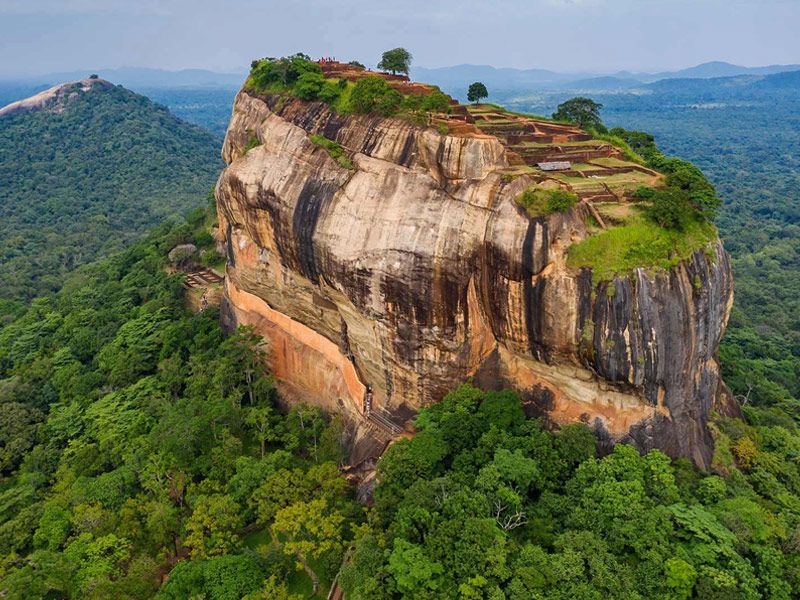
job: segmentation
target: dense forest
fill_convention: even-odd
[[[617,445],[611,454],[598,459],[595,438],[583,425],[569,425],[554,433],[524,416],[515,392],[482,392],[466,384],[436,405],[422,410],[416,419],[417,435],[390,446],[378,465],[380,482],[367,526],[359,530],[340,580],[348,599],[413,598],[561,599],[792,598],[800,591],[800,435],[795,418],[777,410],[748,410],[750,426],[741,421],[720,419],[713,425],[717,446],[712,473],[700,473],[685,460],[672,461],[656,450],[642,457],[630,446]]]
[[[11,308],[7,301],[26,300],[57,289],[69,270],[120,249],[166,218],[186,213],[214,182],[220,167],[219,139],[201,128],[176,119],[166,108],[121,87],[95,86],[66,100],[62,111],[42,110],[0,117],[0,281],[0,296],[0,317]]]
[[[185,309],[181,276],[166,274],[166,253],[177,243],[211,244],[206,225],[211,211],[199,209],[183,225],[164,226],[123,253],[86,266],[71,274],[59,294],[35,300],[22,316],[0,330],[0,595],[9,598],[168,598],[273,598],[280,598],[287,581],[298,593],[312,592],[315,583],[327,589],[340,564],[343,550],[363,516],[346,480],[340,475],[342,425],[313,408],[299,405],[287,413],[278,410],[272,380],[262,367],[263,346],[247,329],[225,338],[215,309],[195,315]]]
[[[213,308],[196,315],[187,310],[179,276],[166,273],[167,251],[187,241],[210,249],[211,206],[177,225],[166,224],[127,251],[77,269],[57,294],[35,300],[24,313],[0,329],[0,588],[7,598],[121,598],[296,599],[325,596],[336,578],[347,599],[414,598],[793,598],[800,589],[800,434],[797,412],[788,413],[779,405],[745,408],[747,422],[718,418],[711,424],[717,445],[712,471],[703,474],[685,460],[672,461],[656,450],[643,457],[626,445],[601,453],[590,430],[580,423],[554,431],[546,422],[526,418],[514,391],[484,393],[466,384],[416,417],[417,436],[394,443],[379,462],[374,506],[356,504],[352,486],[342,475],[344,426],[336,419],[303,404],[285,412],[261,360],[268,349],[245,328],[226,338]]]

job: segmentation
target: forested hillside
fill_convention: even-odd
[[[353,501],[353,488],[341,474],[343,428],[339,420],[302,404],[287,412],[279,408],[271,378],[260,361],[269,349],[245,329],[226,339],[213,309],[194,315],[186,309],[179,275],[166,274],[166,254],[175,244],[190,242],[209,250],[213,211],[197,210],[182,225],[163,226],[125,252],[77,269],[58,294],[38,300],[0,332],[0,592],[13,598],[299,600],[325,597],[335,578],[349,600],[404,598],[619,598],[790,599],[800,590],[800,439],[796,412],[746,407],[747,422],[719,418],[712,425],[717,448],[711,473],[702,473],[685,460],[672,461],[656,450],[643,457],[624,444],[602,458],[591,430],[579,423],[554,431],[543,422],[526,418],[514,391],[484,393],[466,384],[417,416],[415,438],[397,441],[380,460],[374,507],[365,508]]]
[[[59,288],[65,274],[76,267],[120,249],[166,218],[182,214],[211,188],[220,168],[219,140],[207,131],[176,119],[167,109],[118,86],[94,84],[87,92],[77,88],[61,105],[0,116],[0,281],[0,301],[27,300]]]
[[[267,348],[245,330],[226,338],[220,329],[216,309],[193,315],[185,308],[180,275],[166,275],[166,252],[179,242],[210,243],[206,226],[210,213],[198,209],[183,226],[165,226],[120,255],[88,265],[71,274],[58,295],[36,299],[20,318],[0,330],[0,597],[19,599],[48,598],[185,598],[195,597],[237,599],[251,592],[254,598],[280,598],[286,580],[294,591],[311,593],[316,580],[326,590],[339,567],[344,547],[362,516],[362,509],[350,499],[350,486],[339,473],[341,424],[312,408],[299,405],[287,413],[277,410],[272,382],[259,360]]]

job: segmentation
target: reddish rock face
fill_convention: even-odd
[[[517,206],[514,198],[532,183],[527,177],[503,178],[500,170],[507,167],[505,147],[489,135],[452,136],[394,119],[335,115],[323,104],[249,95],[239,92],[222,152],[227,164],[216,189],[220,226],[228,252],[225,317],[230,324],[249,323],[270,342],[271,365],[287,394],[340,412],[360,424],[367,385],[371,388],[373,405],[399,415],[437,400],[469,376],[485,387],[516,387],[528,406],[558,422],[585,421],[611,440],[631,441],[642,450],[658,447],[675,456],[687,456],[703,467],[709,464],[713,444],[705,425],[710,409],[735,410],[721,381],[715,355],[733,299],[729,259],[719,240],[669,271],[649,274],[643,270],[594,286],[589,270],[573,271],[566,266],[567,248],[586,237],[588,208],[580,203],[571,212],[532,219]],[[353,169],[343,167],[309,137],[316,133],[338,142],[352,158]],[[261,144],[244,153],[253,135]]]

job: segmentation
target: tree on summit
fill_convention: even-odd
[[[603,105],[585,97],[575,97],[560,104],[553,115],[553,119],[577,123],[581,128],[595,130],[601,133],[605,133],[606,129],[601,120],[600,115],[600,110]]]
[[[477,104],[480,100],[488,97],[488,91],[485,85],[481,82],[474,82],[469,86],[467,96],[468,101],[472,102]]]
[[[413,57],[406,49],[400,47],[386,51],[382,55],[382,60],[378,63],[377,68],[386,71],[390,71],[394,74],[401,73],[408,75],[411,61]]]

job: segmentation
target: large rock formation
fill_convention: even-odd
[[[222,152],[227,166],[216,189],[220,226],[227,247],[226,318],[232,323],[251,324],[269,340],[272,368],[289,396],[316,402],[363,425],[362,409],[367,386],[371,387],[374,405],[398,415],[435,401],[470,376],[482,386],[518,388],[527,404],[558,422],[585,421],[610,439],[630,441],[642,450],[657,447],[674,456],[687,456],[703,467],[709,464],[713,443],[705,426],[710,409],[730,407],[715,355],[733,299],[729,258],[719,241],[697,252],[670,271],[651,272],[641,269],[611,282],[594,283],[590,270],[571,271],[566,264],[567,248],[587,236],[588,207],[581,203],[568,213],[531,219],[514,200],[532,182],[526,177],[503,177],[508,152],[497,138],[485,134],[447,135],[399,120],[360,115],[338,116],[322,104],[271,96],[257,97],[245,90],[238,94]],[[341,165],[310,138],[315,133],[337,141],[352,156],[353,169]]]

